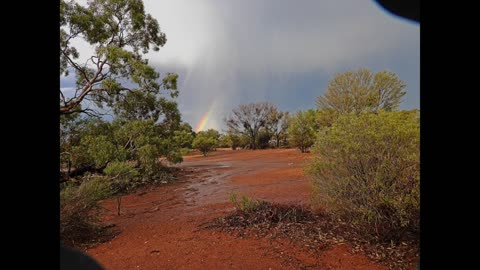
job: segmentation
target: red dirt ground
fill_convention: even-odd
[[[117,270],[132,269],[295,269],[383,270],[387,267],[375,263],[360,254],[351,254],[347,245],[338,245],[328,250],[315,253],[280,239],[255,238],[237,238],[225,233],[202,229],[200,225],[215,218],[226,214],[234,209],[228,199],[230,192],[273,202],[308,204],[310,192],[309,184],[303,172],[304,160],[310,157],[293,149],[259,150],[216,151],[206,158],[199,155],[188,156],[180,166],[183,175],[177,183],[138,192],[122,197],[122,216],[116,216],[116,200],[110,200],[103,202],[107,212],[104,218],[105,222],[114,223],[121,233],[111,240],[86,251],[108,269]]]

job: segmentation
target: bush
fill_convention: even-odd
[[[99,207],[98,202],[112,195],[113,192],[106,177],[93,177],[87,180],[84,180],[80,186],[69,185],[60,192],[60,237],[62,242],[68,245],[74,246],[78,244],[84,243],[97,234],[99,228],[98,224],[99,220]]]
[[[261,204],[261,202],[257,200],[248,198],[247,196],[243,195],[242,196],[240,201],[238,200],[237,195],[237,194],[233,192],[231,193],[230,194],[230,201],[233,205],[234,203],[235,208],[241,211],[242,212],[248,213],[248,212],[252,211]]]
[[[307,152],[307,149],[311,147],[315,143],[315,138],[318,128],[315,118],[316,114],[314,110],[311,109],[304,112],[300,111],[293,115],[289,116],[289,126],[287,130],[289,137],[289,144],[292,146],[298,147],[302,153]]]
[[[128,191],[136,187],[138,178],[140,174],[134,167],[133,165],[127,162],[119,162],[115,161],[108,164],[106,168],[103,170],[104,174],[110,177],[109,179],[111,187],[114,193],[123,193]]]
[[[308,170],[313,180],[313,203],[317,208],[321,207],[353,225],[360,230],[381,240],[397,240],[404,236],[406,232],[418,232],[419,228],[420,193],[419,186],[420,179],[419,144],[419,119],[417,111],[401,112],[380,112],[376,114],[347,115],[341,116],[331,127],[320,132],[313,148],[314,158]]]
[[[203,156],[207,156],[209,152],[213,150],[218,141],[213,135],[208,133],[205,131],[200,131],[197,135],[193,142],[193,148],[197,149],[202,152]]]

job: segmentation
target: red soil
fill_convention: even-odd
[[[104,220],[115,224],[122,232],[112,240],[87,251],[107,269],[328,269],[362,270],[366,269],[379,270],[387,268],[376,264],[363,255],[351,254],[347,245],[338,245],[326,251],[313,252],[280,239],[256,238],[238,238],[224,233],[203,229],[200,225],[215,218],[226,214],[234,209],[228,199],[230,192],[273,202],[308,204],[310,192],[309,184],[303,172],[304,160],[311,157],[307,154],[302,154],[292,149],[285,150],[257,150],[217,151],[206,157],[196,155],[188,156],[180,166],[182,173],[179,183],[171,184],[145,191],[141,191],[122,197],[122,216],[116,216],[116,200],[105,201],[104,205],[107,210]]]

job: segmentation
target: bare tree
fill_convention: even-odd
[[[232,110],[232,114],[225,119],[226,124],[228,128],[238,134],[242,134],[246,136],[250,139],[250,149],[257,149],[257,140],[260,127],[266,127],[270,116],[272,111],[276,110],[276,106],[270,103],[266,102],[257,102],[255,103],[243,104]]]

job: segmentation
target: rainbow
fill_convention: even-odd
[[[198,125],[195,130],[195,132],[198,132],[204,129],[210,117],[213,110],[213,104],[212,105],[209,109],[204,115],[201,119],[199,124]]]

